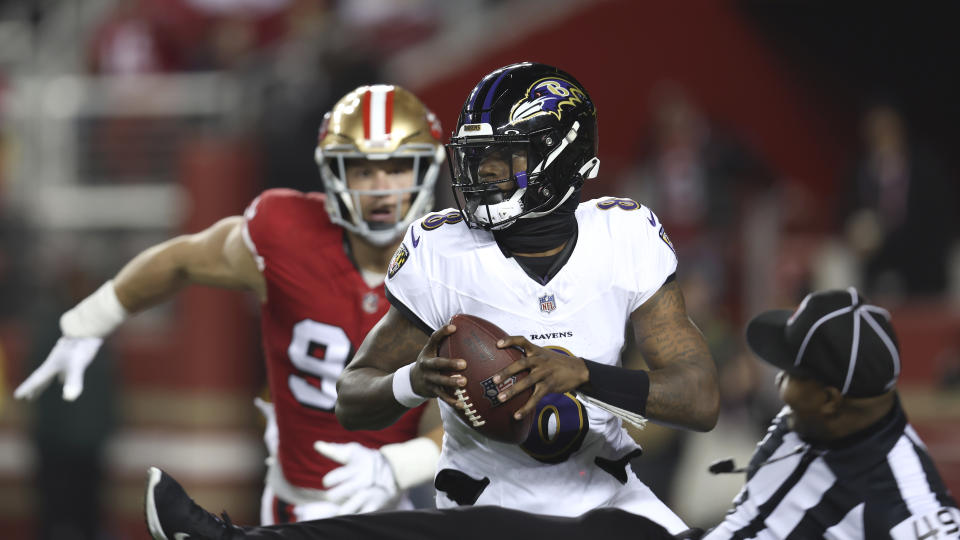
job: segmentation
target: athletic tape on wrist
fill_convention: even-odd
[[[106,336],[129,317],[129,314],[120,302],[116,295],[112,280],[103,284],[99,289],[61,316],[60,323],[62,335],[69,337],[95,337],[102,338]]]
[[[392,468],[398,488],[404,490],[433,481],[439,461],[440,451],[435,442],[427,437],[419,437],[405,442],[385,445],[379,449]]]
[[[425,402],[428,398],[419,395],[414,392],[410,379],[410,373],[414,364],[408,364],[397,370],[393,375],[392,386],[394,396],[397,402],[408,408],[413,408],[418,406]]]
[[[645,415],[650,383],[648,372],[640,370],[633,370],[620,367],[607,365],[584,359],[585,364],[589,372],[589,382],[576,389],[581,393],[618,408],[641,415]]]

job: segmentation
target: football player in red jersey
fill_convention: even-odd
[[[253,291],[261,301],[261,323],[269,386],[274,403],[257,402],[267,418],[266,440],[270,456],[261,514],[263,524],[303,520],[347,513],[412,507],[404,489],[433,479],[442,433],[437,412],[416,407],[384,431],[347,432],[333,415],[337,379],[366,334],[388,309],[383,282],[391,257],[409,224],[430,209],[437,176],[445,155],[437,119],[412,93],[393,85],[362,86],[343,97],[323,119],[315,155],[326,193],[306,193],[276,188],[263,193],[250,204],[243,216],[226,217],[202,232],[177,237],[141,252],[107,283],[60,318],[62,336],[44,363],[14,391],[17,398],[35,398],[58,376],[63,382],[63,399],[74,400],[82,391],[84,370],[93,359],[104,338],[132,314],[157,304],[191,283]]]

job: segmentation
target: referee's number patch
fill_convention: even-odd
[[[894,527],[890,532],[891,538],[895,540],[931,540],[945,538],[956,538],[960,529],[960,510],[952,507],[943,507],[937,510],[921,515],[913,516]]]

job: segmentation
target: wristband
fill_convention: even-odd
[[[644,415],[648,398],[650,382],[648,372],[641,370],[634,370],[602,364],[583,359],[589,373],[589,382],[578,388],[581,393],[623,410]]]
[[[399,489],[404,490],[432,481],[435,475],[440,455],[439,449],[434,441],[426,437],[419,437],[402,443],[388,444],[379,449],[393,470],[395,480]]]
[[[129,313],[120,302],[116,295],[112,280],[109,280],[93,293],[71,309],[63,314],[60,319],[60,327],[63,335],[69,337],[95,337],[102,338],[109,334],[119,325],[129,317]]]
[[[396,401],[405,407],[409,408],[413,408],[418,406],[425,402],[428,398],[419,395],[414,392],[410,379],[410,373],[414,364],[407,364],[396,371],[393,376],[392,385],[393,394]]]

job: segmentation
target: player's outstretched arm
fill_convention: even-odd
[[[137,312],[162,302],[186,286],[196,284],[227,288],[254,290],[261,299],[265,299],[265,281],[242,237],[243,220],[242,216],[232,216],[221,220],[205,230],[194,234],[179,236],[145,250],[125,265],[113,280],[118,300],[129,312]]]
[[[95,356],[104,339],[131,314],[158,303],[185,286],[194,283],[233,288],[249,288],[265,299],[265,283],[253,258],[242,237],[243,217],[235,216],[220,221],[202,232],[175,238],[141,252],[122,269],[119,274],[73,308],[62,315],[60,321],[62,336],[44,362],[13,392],[16,398],[34,399],[57,377],[63,382],[63,398],[71,402],[82,393],[84,371]]]
[[[349,430],[370,429],[381,429],[392,424],[409,408],[415,407],[430,398],[439,397],[452,406],[459,406],[452,396],[454,390],[465,383],[465,379],[455,373],[466,366],[463,360],[438,357],[438,346],[442,338],[456,331],[452,325],[443,326],[429,337],[392,306],[367,335],[354,357],[341,375],[337,383],[336,415],[341,424]]]
[[[645,416],[658,422],[700,431],[708,431],[715,426],[719,411],[719,393],[716,366],[701,332],[687,316],[683,295],[676,281],[671,281],[663,286],[646,302],[630,315],[638,347],[649,367],[649,388]]]

